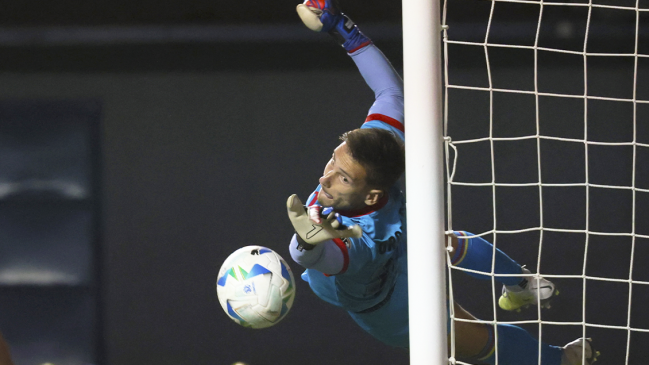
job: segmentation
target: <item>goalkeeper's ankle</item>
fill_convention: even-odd
[[[528,276],[526,276],[521,278],[521,280],[518,284],[510,285],[504,285],[505,289],[509,292],[513,292],[513,293],[525,291],[526,290],[529,283]],[[524,267],[523,268],[522,266],[521,271],[522,274],[531,275],[531,272]]]
[[[525,289],[522,285],[518,284],[514,285],[505,285],[505,287],[508,292],[512,292],[515,293],[524,291]]]
[[[523,278],[520,283],[513,285],[505,285],[506,290],[509,292],[517,293],[518,292],[522,292],[526,290],[529,282],[528,282],[527,278]]]

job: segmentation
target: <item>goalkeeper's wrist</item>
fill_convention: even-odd
[[[361,32],[357,25],[347,16],[341,13],[340,18],[334,27],[327,32],[335,39],[335,41],[339,44],[349,53],[352,53],[372,43],[371,40]]]
[[[297,232],[296,232],[295,236],[296,240],[298,243],[297,249],[300,251],[306,250],[308,251],[313,250],[316,246],[315,244],[311,244],[303,240]]]

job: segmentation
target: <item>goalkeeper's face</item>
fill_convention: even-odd
[[[323,175],[319,180],[322,188],[318,196],[318,203],[325,207],[332,207],[336,210],[356,210],[365,208],[376,203],[382,195],[382,191],[373,189],[367,184],[366,179],[367,174],[365,168],[359,163],[353,159],[346,143],[344,142],[334,150],[331,158],[324,169]]]

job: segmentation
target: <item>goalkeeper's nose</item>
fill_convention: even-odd
[[[320,176],[319,183],[324,187],[329,187],[330,185],[331,179],[333,176],[333,171],[327,171],[321,178]]]

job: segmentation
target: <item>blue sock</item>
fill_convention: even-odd
[[[538,365],[538,348],[539,342],[523,329],[514,325],[502,324],[498,324],[498,361],[499,365]],[[561,365],[562,348],[541,343],[541,365]],[[490,329],[490,340],[481,353],[474,358],[481,362],[491,365],[495,365],[496,357],[493,337],[493,327],[489,325]]]
[[[493,245],[487,241],[480,237],[475,237],[470,233],[462,231],[454,231],[458,239],[458,248],[454,253],[452,259],[452,265],[463,268],[485,272],[491,272],[492,264],[492,258],[494,254]],[[495,253],[495,263],[494,272],[497,274],[521,274],[522,270],[520,265],[500,250],[496,248]],[[505,285],[509,286],[516,285],[522,282],[523,278],[519,276],[515,277],[496,276],[495,280]],[[490,276],[468,272],[466,273],[479,279],[490,279]]]

